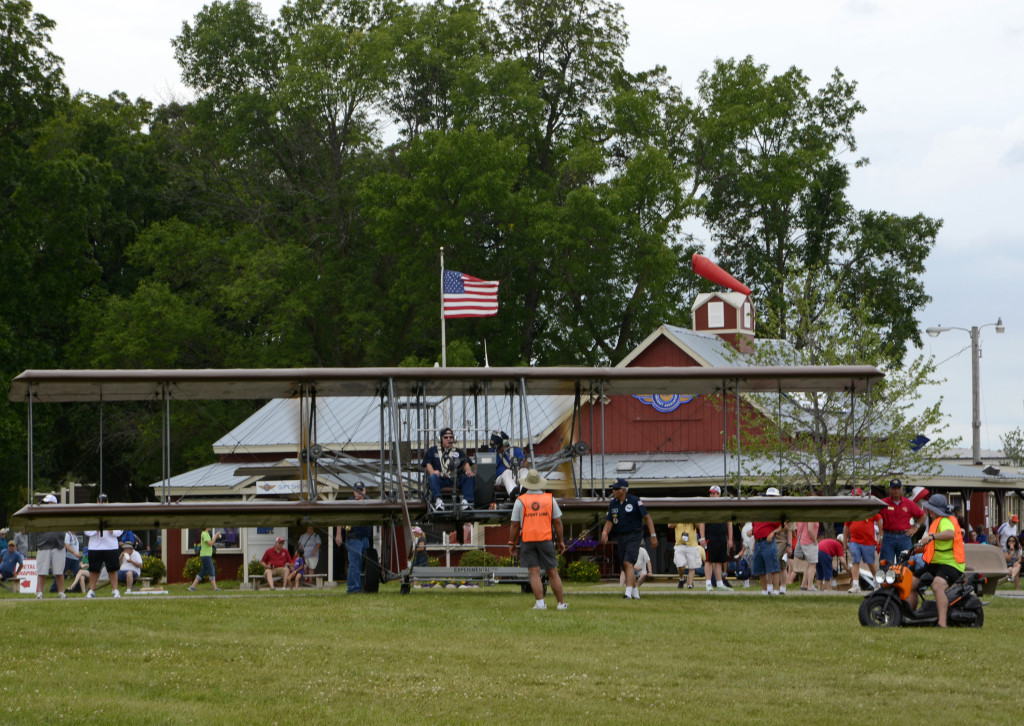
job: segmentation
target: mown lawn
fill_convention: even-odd
[[[1010,723],[1020,720],[1013,675],[1024,625],[1024,601],[990,596],[983,629],[865,629],[857,623],[858,598],[852,595],[764,597],[746,593],[706,595],[651,587],[640,602],[624,601],[618,588],[571,586],[566,610],[531,611],[532,598],[510,588],[416,591],[404,597],[390,584],[377,595],[346,596],[343,591],[188,593],[174,585],[170,596],[111,599],[107,588],[96,601],[0,597],[0,613],[6,626],[0,649],[0,723],[264,724],[381,723],[667,723],[890,723],[910,718],[913,710],[929,723]]]

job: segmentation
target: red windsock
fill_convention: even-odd
[[[717,284],[747,295],[751,295],[751,290],[731,275],[709,259],[699,254],[694,253],[692,259],[692,267],[695,273],[708,280]]]

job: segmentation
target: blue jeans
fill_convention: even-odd
[[[892,565],[896,562],[896,558],[902,551],[910,549],[912,545],[911,538],[905,534],[899,533],[891,533],[887,532],[883,534],[881,542],[880,560],[884,560],[888,563],[887,567]]]
[[[474,502],[475,494],[475,477],[459,475],[459,486],[463,498],[471,504]],[[441,490],[443,486],[452,486],[451,479],[446,479],[441,477],[437,474],[431,474],[429,478],[429,488],[431,496],[431,501],[441,497]]]
[[[347,593],[358,593],[363,591],[362,582],[362,569],[364,551],[369,548],[369,538],[361,537],[353,537],[346,541],[348,552],[349,567],[347,581]]]

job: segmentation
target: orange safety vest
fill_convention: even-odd
[[[956,562],[960,564],[965,564],[965,551],[962,533],[960,525],[955,517],[949,516],[948,518],[953,525],[954,536],[953,543],[953,554]],[[935,541],[933,538],[926,547],[923,556],[925,562],[930,563],[935,551]],[[935,517],[929,527],[929,533],[934,534],[938,532],[938,527],[942,517]]]
[[[536,492],[520,494],[519,499],[523,507],[522,541],[529,542],[550,541],[552,537],[553,496],[549,493]]]

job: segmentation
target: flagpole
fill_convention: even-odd
[[[442,367],[446,367],[446,325],[444,311],[444,249],[442,245],[440,248],[440,260],[441,276],[440,280],[441,286],[441,328],[442,350]]]
[[[441,277],[440,281],[441,285],[441,327],[442,349],[442,368],[447,368],[446,343],[446,321],[444,311],[444,275],[445,271],[444,264],[444,249],[442,245],[439,249],[440,253],[440,257]],[[449,396],[448,405],[448,413],[447,418],[443,423],[447,426],[451,426],[452,422],[452,401]],[[442,404],[442,415],[445,409]]]

